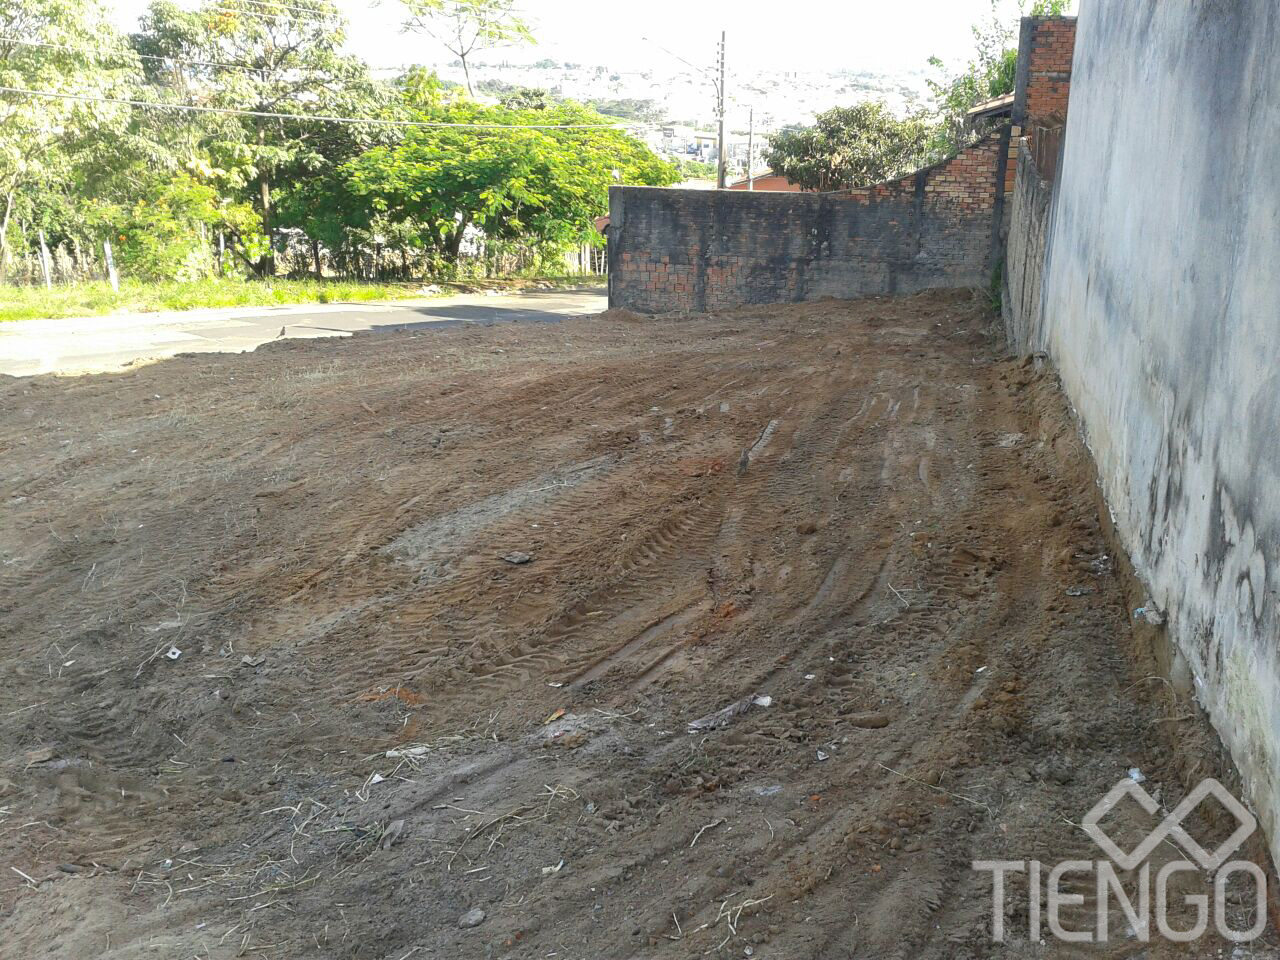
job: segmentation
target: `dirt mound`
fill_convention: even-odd
[[[653,318],[624,308],[612,308],[599,315],[599,320],[627,323],[633,323],[648,322]]]
[[[543,327],[499,326],[301,343],[269,355],[184,357],[123,375],[1,384],[0,667],[2,938],[7,955],[29,957],[691,957],[988,957],[992,881],[971,860],[1095,858],[1078,820],[1131,767],[1167,799],[1182,794],[1184,715],[1135,662],[1125,596],[1097,518],[1089,463],[1049,381],[989,348],[986,310],[965,294],[760,308],[676,321],[605,316]],[[1004,955],[1046,955],[1026,938],[1026,890],[1014,885]],[[1133,840],[1149,825],[1118,810],[1115,836]],[[1123,940],[1098,952],[1131,957],[1136,944]]]

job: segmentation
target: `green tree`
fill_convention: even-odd
[[[608,187],[615,183],[666,185],[679,181],[678,171],[631,137],[608,126],[600,116],[576,104],[561,104],[539,110],[514,110],[462,100],[439,104],[419,115],[437,122],[497,125],[492,128],[414,128],[397,147],[370,149],[346,165],[353,192],[368,197],[376,210],[391,221],[419,223],[424,247],[446,263],[456,263],[465,236],[473,230],[488,241],[532,240],[552,246],[591,241],[593,219],[608,212]],[[530,125],[588,125],[580,129],[530,129]]]
[[[367,115],[379,106],[377,91],[362,60],[340,54],[347,25],[329,0],[211,0],[193,12],[184,11],[169,0],[155,0],[134,43],[142,53],[187,61],[153,73],[157,99],[186,102],[193,97],[208,105],[253,113]],[[251,189],[265,236],[275,239],[275,190],[278,179],[293,181],[326,165],[323,149],[332,140],[326,123],[262,116],[223,116],[187,121],[198,133],[195,139],[229,190]],[[270,246],[258,265],[264,275],[275,273],[274,257]]]
[[[929,136],[929,125],[920,115],[899,120],[882,102],[869,101],[850,107],[836,107],[819,115],[814,126],[787,129],[772,137],[765,152],[765,160],[773,170],[808,190],[826,191],[867,185],[904,175],[919,167],[928,159],[925,152]]]
[[[407,11],[403,29],[425,34],[441,44],[461,62],[468,93],[474,95],[470,74],[470,59],[474,53],[488,49],[535,41],[528,26],[516,11],[513,0],[402,0]]]
[[[24,90],[72,93],[89,97],[128,97],[138,76],[137,62],[107,19],[105,7],[96,0],[0,0],[0,85]],[[130,118],[129,108],[116,104],[15,94],[0,96],[0,275],[12,262],[11,228],[16,220],[49,230],[59,218],[53,212],[56,207],[65,215],[74,211],[58,202],[73,174],[69,147],[86,139],[108,140],[120,136]]]
[[[146,198],[140,197],[110,213],[111,225],[120,232],[116,238],[117,255],[122,271],[135,278],[146,280],[196,280],[213,274],[214,265],[209,245],[201,239],[221,229],[240,237],[240,248],[250,253],[265,247],[265,240],[258,231],[259,220],[249,204],[227,204],[212,186],[187,173],[181,173],[166,179],[158,178],[151,183]]]

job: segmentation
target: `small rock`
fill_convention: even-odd
[[[1059,763],[1051,766],[1048,772],[1048,778],[1061,785],[1066,785],[1072,782],[1075,778],[1074,772],[1068,765]]]
[[[1074,586],[1066,589],[1066,595],[1072,597],[1081,597],[1089,595],[1094,592],[1093,588],[1085,586]]]
[[[486,915],[485,911],[477,907],[470,910],[463,914],[459,919],[458,923],[459,927],[466,929],[478,927],[486,919]]]
[[[892,719],[886,714],[873,712],[854,715],[848,718],[848,722],[855,727],[871,729],[877,729],[887,727]]]
[[[35,765],[45,763],[51,760],[55,757],[55,750],[50,747],[46,747],[29,751],[25,753],[24,757],[27,766]]]
[[[1166,620],[1166,614],[1149,601],[1141,607],[1137,608],[1134,612],[1134,619],[1140,619],[1149,624],[1155,626],[1162,626]]]
[[[385,851],[391,849],[403,836],[405,829],[405,819],[396,819],[389,824],[382,834],[379,843],[380,849]],[[481,919],[483,919],[483,913],[481,913]]]
[[[515,551],[502,556],[503,560],[514,565],[523,565],[528,563],[534,558],[525,552]]]

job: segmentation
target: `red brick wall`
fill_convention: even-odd
[[[752,303],[794,302],[822,298],[904,293],[939,287],[986,286],[994,266],[997,212],[1003,199],[1000,160],[1008,140],[998,132],[951,159],[898,180],[838,194],[615,188],[611,189],[610,266],[610,305],[645,312],[708,311]]]
[[[999,187],[995,172],[1001,150],[1001,136],[996,132],[951,158],[902,179],[848,191],[847,195],[856,200],[865,201],[875,198],[902,197],[915,191],[920,177],[924,178],[923,188],[927,199],[965,213],[991,212]]]
[[[1066,119],[1076,31],[1076,18],[1030,18],[1029,59],[1026,77],[1025,114],[1021,119],[1024,126],[1031,126],[1044,119],[1054,117]]]
[[[1021,24],[1012,136],[1006,172],[1006,190],[1012,192],[1016,175],[1019,137],[1026,142],[1042,175],[1052,178],[1061,130],[1065,123],[1068,110],[1077,22],[1074,17],[1027,17]]]

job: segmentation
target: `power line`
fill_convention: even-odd
[[[333,9],[301,7],[271,0],[239,0],[265,9],[237,6],[229,0],[218,0],[209,6],[191,12],[198,13],[244,14],[271,20],[288,17],[297,22],[328,23],[335,17],[346,20],[341,11]],[[442,1],[439,7],[424,12],[425,17],[439,13],[452,14],[476,10],[470,4]]]
[[[643,126],[657,126],[652,124],[513,124],[417,121],[301,114],[212,107],[187,104],[173,104],[129,99],[82,95],[0,86],[1,93],[77,101],[109,103],[153,109],[305,121],[409,127],[478,129],[553,130],[587,129],[594,130],[623,130]]]
[[[146,54],[132,51],[136,57],[148,60],[235,69],[258,72],[261,68],[242,64],[237,64],[218,61],[210,61],[169,56]],[[83,51],[69,45],[0,36],[0,43],[11,43],[21,45],[68,51],[93,58],[100,61],[105,58],[87,51]]]
[[[129,49],[137,58],[167,63],[175,63],[240,70],[253,73],[259,72],[264,68],[247,64],[205,60],[163,55],[145,54]],[[110,58],[103,55],[81,50],[70,45],[0,36],[0,43],[10,43],[27,46],[66,51],[102,62]],[[388,72],[405,73],[422,65],[403,64],[384,66],[366,65],[369,72]],[[120,59],[126,57],[122,51]]]
[[[681,57],[665,47],[645,35],[641,38],[674,59],[688,66],[697,72],[703,74],[708,80],[714,84],[717,82],[715,76],[712,72],[700,67]]]

